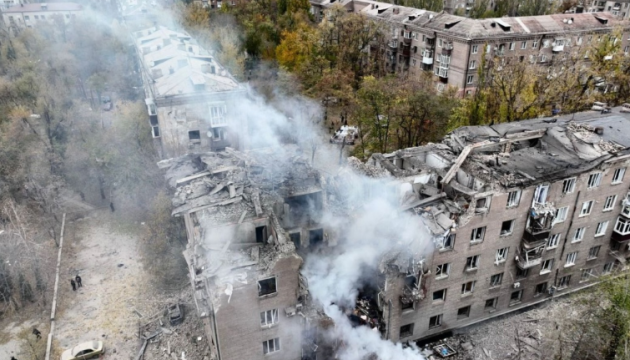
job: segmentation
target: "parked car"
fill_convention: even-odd
[[[629,103],[625,103],[623,104],[622,105],[622,106],[620,110],[620,112],[625,113],[630,113],[630,105]]]
[[[102,106],[102,110],[104,111],[108,111],[112,109],[112,102],[110,97],[108,96],[102,96],[101,98]]]
[[[599,111],[603,110],[607,108],[607,104],[602,102],[594,102],[592,107],[591,110]]]
[[[104,345],[102,341],[92,341],[88,342],[85,342],[63,352],[60,360],[81,360],[88,359],[99,356],[105,353]]]
[[[167,311],[170,324],[173,326],[177,325],[183,322],[184,318],[184,314],[183,307],[178,304],[172,304],[167,307]]]

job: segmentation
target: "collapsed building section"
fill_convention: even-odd
[[[624,174],[630,154],[630,139],[622,135],[630,122],[630,118],[616,109],[610,114],[588,112],[566,117],[530,120],[515,123],[460,128],[447,135],[441,143],[406,149],[387,154],[375,154],[357,171],[381,177],[383,171],[394,177],[393,183],[399,188],[401,210],[416,213],[433,236],[434,250],[415,270],[422,269],[413,279],[408,273],[390,274],[380,302],[392,303],[389,325],[392,340],[408,341],[430,336],[517,309],[539,301],[584,287],[606,274],[625,268],[630,233],[626,202],[629,180]],[[419,280],[419,286],[409,286]]]
[[[276,353],[280,358],[293,359],[300,358],[302,351],[302,329],[306,329],[304,308],[308,294],[306,280],[298,273],[304,259],[296,253],[296,248],[323,246],[328,241],[326,232],[320,225],[320,217],[326,205],[319,173],[312,169],[296,148],[288,146],[282,150],[260,150],[253,152],[239,152],[228,148],[223,152],[192,155],[161,162],[160,166],[167,169],[166,178],[174,190],[173,215],[184,217],[188,240],[184,255],[189,267],[189,276],[195,291],[194,299],[198,315],[204,319],[212,347],[212,359],[262,359],[266,354]]]

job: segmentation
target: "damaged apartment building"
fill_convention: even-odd
[[[236,116],[235,104],[245,93],[243,86],[238,83],[225,68],[218,63],[212,54],[200,46],[190,35],[160,26],[136,32],[134,38],[145,95],[145,101],[152,133],[158,151],[162,159],[183,155],[190,152],[207,150],[216,151],[227,147],[240,148],[243,140],[239,133],[247,129],[245,121]]]
[[[616,109],[610,114],[589,112],[547,119],[539,119],[486,126],[462,127],[447,135],[442,142],[385,154],[373,154],[364,168],[370,168],[373,176],[392,175],[400,189],[402,210],[416,214],[433,235],[434,251],[419,262],[403,262],[402,266],[382,268],[387,277],[376,301],[386,325],[388,339],[405,342],[428,337],[494,317],[588,287],[605,275],[626,269],[630,236],[630,203],[628,199],[630,179],[625,173],[630,162],[630,141],[624,133],[630,124],[630,116]]]
[[[298,254],[303,248],[314,251],[320,246],[334,244],[333,240],[319,222],[327,202],[323,191],[324,181],[318,172],[311,168],[307,156],[303,157],[296,146],[287,145],[283,151],[268,149],[243,152],[228,148],[220,152],[209,152],[162,161],[170,187],[174,189],[173,216],[183,217],[186,227],[188,242],[184,255],[188,265],[197,314],[203,319],[211,348],[210,359],[262,359],[271,354],[278,359],[301,359],[317,349],[312,346],[302,347],[303,330],[309,327],[304,307],[307,294],[306,280],[299,273],[304,259]]]

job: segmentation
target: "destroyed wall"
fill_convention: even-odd
[[[264,273],[255,274],[253,278],[248,279],[248,283],[234,288],[230,302],[227,295],[221,293],[220,304],[215,315],[217,322],[218,335],[222,359],[242,359],[253,360],[266,358],[262,350],[264,341],[276,338],[280,338],[280,351],[269,355],[275,359],[292,360],[301,358],[301,332],[303,324],[303,318],[299,315],[287,316],[285,309],[293,307],[297,304],[297,294],[299,285],[298,276],[302,261],[300,257],[294,254],[278,260],[273,267]],[[275,277],[277,282],[277,293],[265,296],[259,296],[258,289],[258,280]],[[278,315],[278,323],[271,326],[261,326],[261,313],[277,309]]]

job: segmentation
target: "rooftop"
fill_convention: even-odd
[[[32,3],[22,4],[8,8],[9,9],[2,11],[5,13],[12,13],[35,12],[44,12],[46,11],[50,12],[59,11],[78,11],[83,10],[82,5],[76,3],[66,2],[53,2],[49,3]]]

